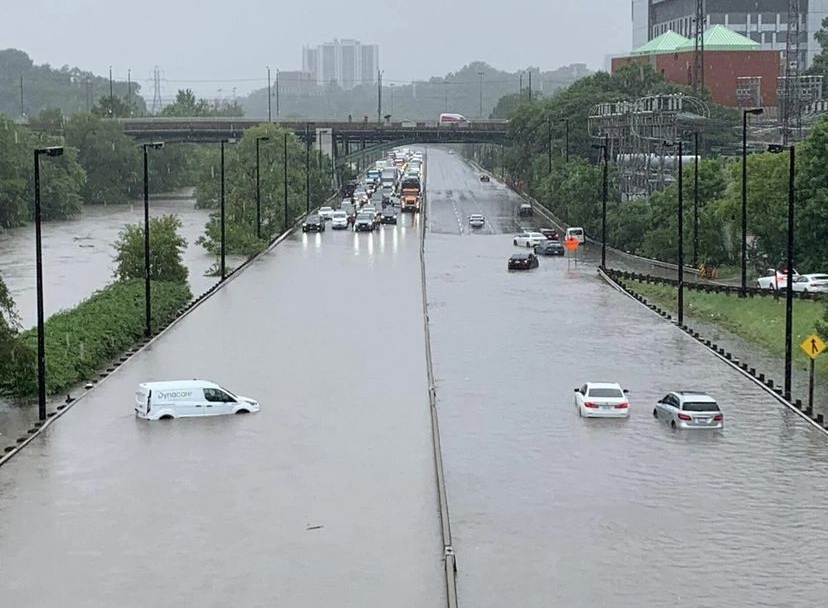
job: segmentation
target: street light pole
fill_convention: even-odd
[[[759,115],[763,113],[763,108],[743,109],[742,134],[742,169],[741,192],[741,282],[740,297],[746,297],[747,279],[747,169],[747,116],[750,114],[755,115]]]
[[[479,87],[479,115],[482,120],[483,118],[483,83],[484,73],[482,70],[477,72],[480,78]]]
[[[791,145],[789,149],[789,170],[787,240],[787,276],[786,299],[786,317],[785,366],[784,395],[787,400],[791,400],[792,352],[792,330],[793,283],[794,267],[794,215],[795,193],[795,146]]]
[[[601,269],[606,269],[606,255],[607,233],[607,210],[608,188],[608,146],[609,148],[608,134],[605,134],[603,144],[593,144],[593,148],[601,149],[603,156],[602,195],[602,236],[601,259]]]
[[[151,273],[150,250],[149,195],[148,160],[148,149],[160,149],[164,147],[164,142],[142,143],[143,153],[143,175],[144,221],[144,264],[145,286],[145,337],[149,338],[152,334],[151,325]]]
[[[570,136],[570,122],[568,118],[564,119],[565,125],[565,162],[567,163],[569,162],[569,158],[570,142],[569,144]]]
[[[309,124],[306,122],[305,129],[305,146],[306,150],[305,161],[306,193],[306,214],[310,213],[311,200],[310,183],[310,147]],[[363,148],[364,146],[364,138],[363,140]],[[364,149],[363,151],[363,159],[364,157]]]
[[[699,140],[699,133],[697,130],[694,134],[694,150],[695,154],[694,165],[694,198],[693,221],[693,266],[698,267],[699,224],[699,163],[700,159]]]
[[[225,145],[229,140],[224,139],[220,141],[221,155],[221,169],[220,202],[220,251],[221,259],[220,263],[221,267],[221,280],[224,281],[226,276],[226,256],[225,205]]]
[[[678,311],[677,315],[678,325],[683,327],[684,309],[684,259],[683,242],[684,220],[683,195],[683,141],[680,139],[676,141],[666,141],[662,144],[667,147],[677,147],[678,159],[678,172],[677,185],[678,189],[677,206],[677,280],[678,293],[677,296],[677,305]]]
[[[288,228],[288,135],[286,131],[284,135],[284,148],[283,152],[284,170],[284,223],[283,229],[285,232]]]
[[[548,159],[548,170],[551,175],[552,171],[552,127],[551,118],[547,120],[547,137]]]
[[[279,71],[278,67],[276,71],[275,88],[276,112],[277,119],[280,115],[280,94]]]
[[[37,363],[38,385],[38,407],[39,417],[41,421],[46,419],[46,376],[45,353],[45,334],[42,255],[42,241],[41,222],[42,218],[40,194],[40,164],[39,159],[42,154],[52,157],[62,156],[64,150],[62,146],[34,149],[35,223],[36,249],[36,284],[37,324]]]
[[[257,239],[261,239],[261,201],[260,178],[260,142],[269,140],[270,136],[260,136],[256,138],[256,218]]]

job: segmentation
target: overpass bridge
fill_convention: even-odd
[[[312,121],[272,121],[282,127],[292,131],[303,140],[308,132],[315,142],[319,132],[330,133],[339,151],[346,155],[358,148],[374,144],[489,143],[504,143],[508,136],[508,121],[502,120],[476,121],[466,126],[437,126],[436,122],[421,121],[379,122],[363,122],[316,120]],[[230,117],[191,118],[183,117],[152,117],[148,118],[114,119],[122,128],[125,134],[138,140],[162,140],[172,142],[211,142],[226,138],[239,138],[246,129],[268,122],[262,119]]]

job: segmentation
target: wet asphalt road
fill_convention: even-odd
[[[295,236],[261,259],[110,377],[0,471],[0,606],[87,608],[121,606],[275,606],[379,608],[445,605],[442,557],[427,395],[418,250],[418,227],[408,215],[399,226],[370,235],[328,231],[324,235]],[[262,411],[253,415],[157,423],[137,420],[132,412],[134,390],[140,381],[193,377],[208,378],[261,401]]]
[[[426,239],[426,264],[433,353],[443,449],[461,606],[472,608],[532,607],[613,608],[786,606],[807,608],[823,604],[828,590],[828,534],[822,524],[822,505],[828,489],[828,439],[679,331],[596,278],[595,266],[542,257],[539,270],[507,273],[506,260],[514,250],[509,232],[520,222],[513,215],[519,200],[495,184],[480,184],[477,175],[456,157],[429,149],[430,230]],[[705,390],[717,397],[725,414],[725,432],[677,433],[652,418],[653,402],[675,388]],[[580,420],[574,405],[573,387],[589,380],[619,381],[631,391],[631,418],[626,421]],[[491,220],[489,233],[471,234],[463,224],[468,214],[482,212]]]

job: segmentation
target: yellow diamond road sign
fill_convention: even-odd
[[[814,359],[822,353],[828,346],[817,334],[812,334],[805,339],[800,345],[801,349],[811,358]]]

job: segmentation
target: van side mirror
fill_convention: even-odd
[[[575,388],[574,391],[575,393],[579,393],[580,391],[580,389],[579,388]]]
[[[623,393],[625,394],[628,394],[629,392],[629,390],[627,389],[623,389]]]
[[[661,404],[664,402],[660,399],[655,403],[660,404]]]

